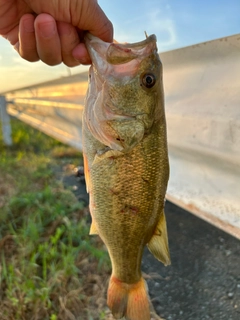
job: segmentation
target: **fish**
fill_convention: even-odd
[[[115,319],[120,319],[124,317],[128,320],[150,320],[150,306],[147,286],[141,272],[141,263],[144,249],[146,245],[154,256],[165,265],[170,265],[170,257],[166,221],[164,210],[165,197],[169,175],[169,166],[162,72],[162,66],[157,49],[157,40],[155,35],[146,36],[145,40],[135,43],[107,43],[92,35],[88,32],[85,37],[85,44],[92,61],[89,71],[89,80],[82,120],[82,134],[85,180],[89,198],[89,208],[92,220],[90,234],[98,234],[106,246],[111,260],[112,270],[107,293],[107,303]]]

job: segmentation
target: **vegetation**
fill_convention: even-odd
[[[13,118],[12,122],[13,136],[13,147],[7,147],[3,144],[0,126],[0,320],[85,320],[106,319],[107,315],[105,308],[106,284],[109,274],[109,261],[107,253],[98,237],[92,237],[88,236],[90,221],[88,210],[73,194],[70,187],[63,186],[61,179],[62,175],[73,174],[71,169],[82,161],[81,154],[75,150],[62,144]]]

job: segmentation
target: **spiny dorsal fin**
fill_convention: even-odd
[[[165,215],[163,210],[154,233],[152,237],[147,245],[150,251],[155,257],[157,259],[163,263],[166,266],[171,264],[169,251],[168,240],[167,229]]]

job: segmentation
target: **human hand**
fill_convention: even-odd
[[[90,64],[91,61],[83,40],[83,35],[84,31],[88,31],[103,40],[109,42],[113,41],[113,29],[112,25],[98,4],[96,0],[0,0],[0,34],[8,40],[15,48],[19,53],[21,57],[31,62],[41,60],[49,65],[56,65],[62,62],[68,66],[71,67],[81,64]]]

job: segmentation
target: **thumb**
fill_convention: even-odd
[[[78,2],[80,6],[76,11],[76,6],[72,12],[72,18],[73,22],[72,22],[75,26],[81,30],[88,31],[93,35],[107,42],[113,42],[113,27],[111,21],[109,20],[104,12],[98,4],[97,0],[83,0]],[[73,3],[74,1],[69,2]]]

